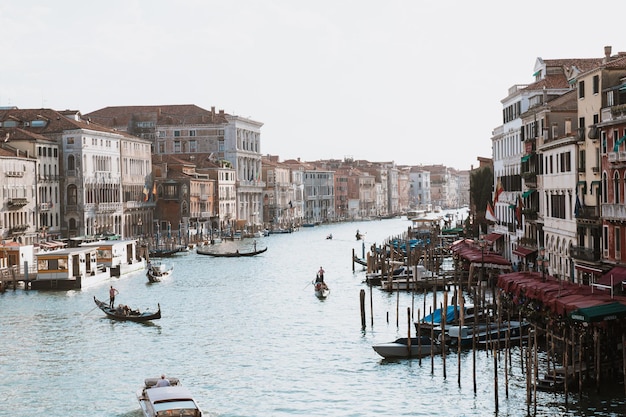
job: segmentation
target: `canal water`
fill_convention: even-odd
[[[213,258],[192,252],[163,260],[174,267],[174,274],[163,282],[148,285],[144,272],[112,279],[119,293],[116,301],[141,309],[162,307],[162,319],[147,324],[111,321],[95,308],[93,296],[106,300],[108,284],[82,291],[46,292],[10,290],[0,296],[0,416],[36,415],[49,416],[142,416],[135,395],[145,378],[164,374],[177,377],[191,390],[207,416],[233,417],[274,416],[495,416],[494,359],[481,350],[476,354],[476,393],[473,385],[471,352],[462,353],[459,377],[456,354],[448,354],[445,370],[441,357],[386,362],[373,351],[371,345],[407,335],[407,307],[421,308],[424,299],[409,293],[388,294],[375,287],[371,293],[373,317],[370,313],[370,290],[363,284],[364,272],[358,267],[353,273],[351,259],[353,249],[360,257],[370,246],[405,231],[410,223],[404,218],[319,226],[256,239],[257,248],[269,247],[267,252],[254,258]],[[537,416],[622,416],[626,407],[622,385],[598,395],[571,396],[566,407],[563,394],[538,393]],[[504,386],[504,359],[498,363],[498,416],[525,416],[535,411],[526,405],[525,374],[521,371],[519,350],[513,350],[509,367],[508,397]],[[324,267],[331,294],[322,302],[314,296],[311,282],[320,266]],[[361,329],[359,293],[366,290],[367,328]],[[223,242],[222,248],[252,249],[252,238],[238,242]],[[356,229],[366,234],[364,243],[355,239]]]

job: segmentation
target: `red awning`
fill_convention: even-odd
[[[621,282],[626,281],[626,267],[621,267],[615,266],[608,272],[601,277],[597,282],[598,284],[615,286],[621,284]]]
[[[518,246],[511,252],[516,255],[524,258],[529,255],[536,252],[538,250],[534,249],[528,248],[522,246]]]
[[[504,235],[500,234],[501,233],[490,233],[484,237],[484,240],[491,244],[495,242]]]
[[[581,264],[576,264],[574,269],[584,272],[596,275],[600,275],[603,271],[601,269]]]

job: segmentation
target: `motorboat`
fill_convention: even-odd
[[[202,411],[188,389],[181,384],[178,378],[166,378],[170,385],[164,386],[157,386],[157,382],[164,378],[148,378],[144,380],[144,385],[136,394],[144,416],[149,417],[174,416],[179,417],[202,417]]]
[[[444,347],[437,341],[432,340],[429,336],[421,336],[419,337],[403,338],[399,338],[392,342],[376,344],[371,347],[381,356],[386,359],[409,358],[417,358],[434,354],[440,354]]]
[[[155,263],[154,262],[150,262],[146,273],[148,280],[152,283],[161,281],[162,279],[170,276],[173,271],[173,266],[167,267],[163,264],[159,262]]]

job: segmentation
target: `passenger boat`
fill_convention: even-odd
[[[144,386],[136,393],[144,417],[176,416],[179,417],[202,417],[202,411],[188,389],[182,386],[178,378],[167,378],[170,385],[157,387],[157,382],[162,378],[147,378],[144,382]]]
[[[457,326],[452,326],[448,328],[448,341],[450,345],[456,345],[460,342],[462,347],[472,347],[474,338],[477,346],[490,346],[494,343],[504,343],[507,339],[510,341],[520,341],[527,333],[530,324],[525,321],[509,321],[500,323],[495,322],[485,323],[475,323],[471,325]]]
[[[314,282],[314,290],[315,296],[319,298],[319,299],[323,299],[327,298],[330,293],[330,290],[326,283],[322,282]]]
[[[156,312],[134,310],[120,304],[117,308],[110,308],[108,303],[98,300],[94,295],[94,301],[99,308],[110,318],[122,321],[144,322],[161,318],[160,304],[158,304],[158,308]]]
[[[196,249],[196,253],[203,255],[206,255],[214,257],[248,257],[255,256],[262,253],[266,252],[268,248],[266,247],[263,249],[250,251],[248,252],[240,252],[238,249],[234,252],[219,252],[211,251],[199,248]]]
[[[386,359],[409,358],[417,358],[434,354],[440,354],[443,349],[442,345],[438,342],[433,340],[427,336],[419,336],[421,337],[403,338],[399,338],[392,342],[376,344],[371,347],[381,356]]]
[[[148,279],[150,283],[160,282],[162,279],[170,276],[173,270],[173,265],[168,268],[164,265],[160,263],[156,263],[150,262],[148,266],[148,269],[146,273]]]

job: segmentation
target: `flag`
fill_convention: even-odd
[[[152,201],[156,202],[157,200],[157,189],[156,182],[153,182],[152,193],[151,198],[152,196]]]
[[[490,202],[487,202],[487,205],[485,214],[485,218],[490,221],[494,222],[498,222],[498,220],[495,215],[493,206],[492,206]]]
[[[516,209],[516,216],[518,224],[518,228],[522,228],[522,211],[524,207],[523,201],[521,195],[518,195],[518,203]]]
[[[504,190],[502,185],[500,179],[498,179],[494,195],[494,199],[493,203],[495,207],[495,205],[498,201],[500,196]]]
[[[578,194],[576,194],[576,199],[574,211],[574,216],[577,218],[579,215],[582,208],[582,205],[580,200]]]

